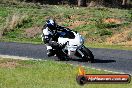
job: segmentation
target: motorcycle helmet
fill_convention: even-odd
[[[47,26],[50,30],[55,30],[56,28],[56,24],[55,20],[50,20],[52,19],[49,20],[46,22]]]

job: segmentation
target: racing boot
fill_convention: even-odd
[[[66,43],[62,45],[60,45],[58,46],[62,49],[66,47],[65,46],[68,44]]]
[[[54,56],[54,53],[52,49],[48,49],[50,50],[47,50],[47,53],[48,57],[53,56]]]

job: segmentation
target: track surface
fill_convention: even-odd
[[[77,64],[86,66],[91,67],[102,69],[104,69],[105,71],[105,69],[118,72],[122,72],[132,74],[132,51],[120,50],[104,49],[90,48],[90,49],[93,53],[95,57],[95,63],[91,63],[93,64],[86,62],[80,62],[80,60],[76,59],[68,61],[64,61],[67,63],[75,64],[75,65]],[[19,56],[32,58],[37,59],[50,59],[54,60],[55,57],[48,58],[46,54],[46,49],[45,45],[42,44],[42,45],[25,44],[15,43],[10,43],[0,42],[0,55],[8,55]]]

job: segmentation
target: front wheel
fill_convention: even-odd
[[[94,63],[94,56],[90,50],[84,46],[81,50],[84,55],[82,58],[83,61],[88,61],[92,63]]]

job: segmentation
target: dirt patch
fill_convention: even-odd
[[[6,61],[8,62],[0,63],[0,67],[5,68],[14,68],[20,65],[18,62],[14,61]]]
[[[76,19],[80,17],[80,15],[79,15],[73,15],[68,18],[73,20],[74,19]]]
[[[72,25],[67,28],[73,29],[81,25],[89,24],[87,22],[83,21],[75,21],[70,24]]]
[[[86,36],[88,34],[87,31],[81,31],[80,34],[84,36]]]
[[[104,21],[102,22],[107,23],[111,23],[120,24],[124,21],[123,20],[115,18],[107,18],[102,20]]]
[[[30,38],[32,38],[41,33],[42,33],[42,27],[34,27],[26,29],[25,30],[25,34],[24,32],[25,37]]]
[[[30,68],[34,66],[30,64],[26,64],[22,63],[18,60],[6,60],[5,62],[5,59],[1,59],[0,62],[0,68],[16,68],[17,66],[25,68]]]
[[[132,41],[126,41],[128,42],[123,42],[117,44],[119,45],[123,45],[127,46],[132,47]]]
[[[132,37],[131,39],[127,39],[129,38],[128,34],[132,31],[130,30],[126,30],[120,33],[116,34],[115,33],[112,37],[108,38],[107,38],[106,42],[109,44],[123,44],[132,45]]]
[[[93,36],[89,37],[85,39],[85,43],[101,43],[105,41],[105,39],[104,38],[96,37],[91,37]]]

